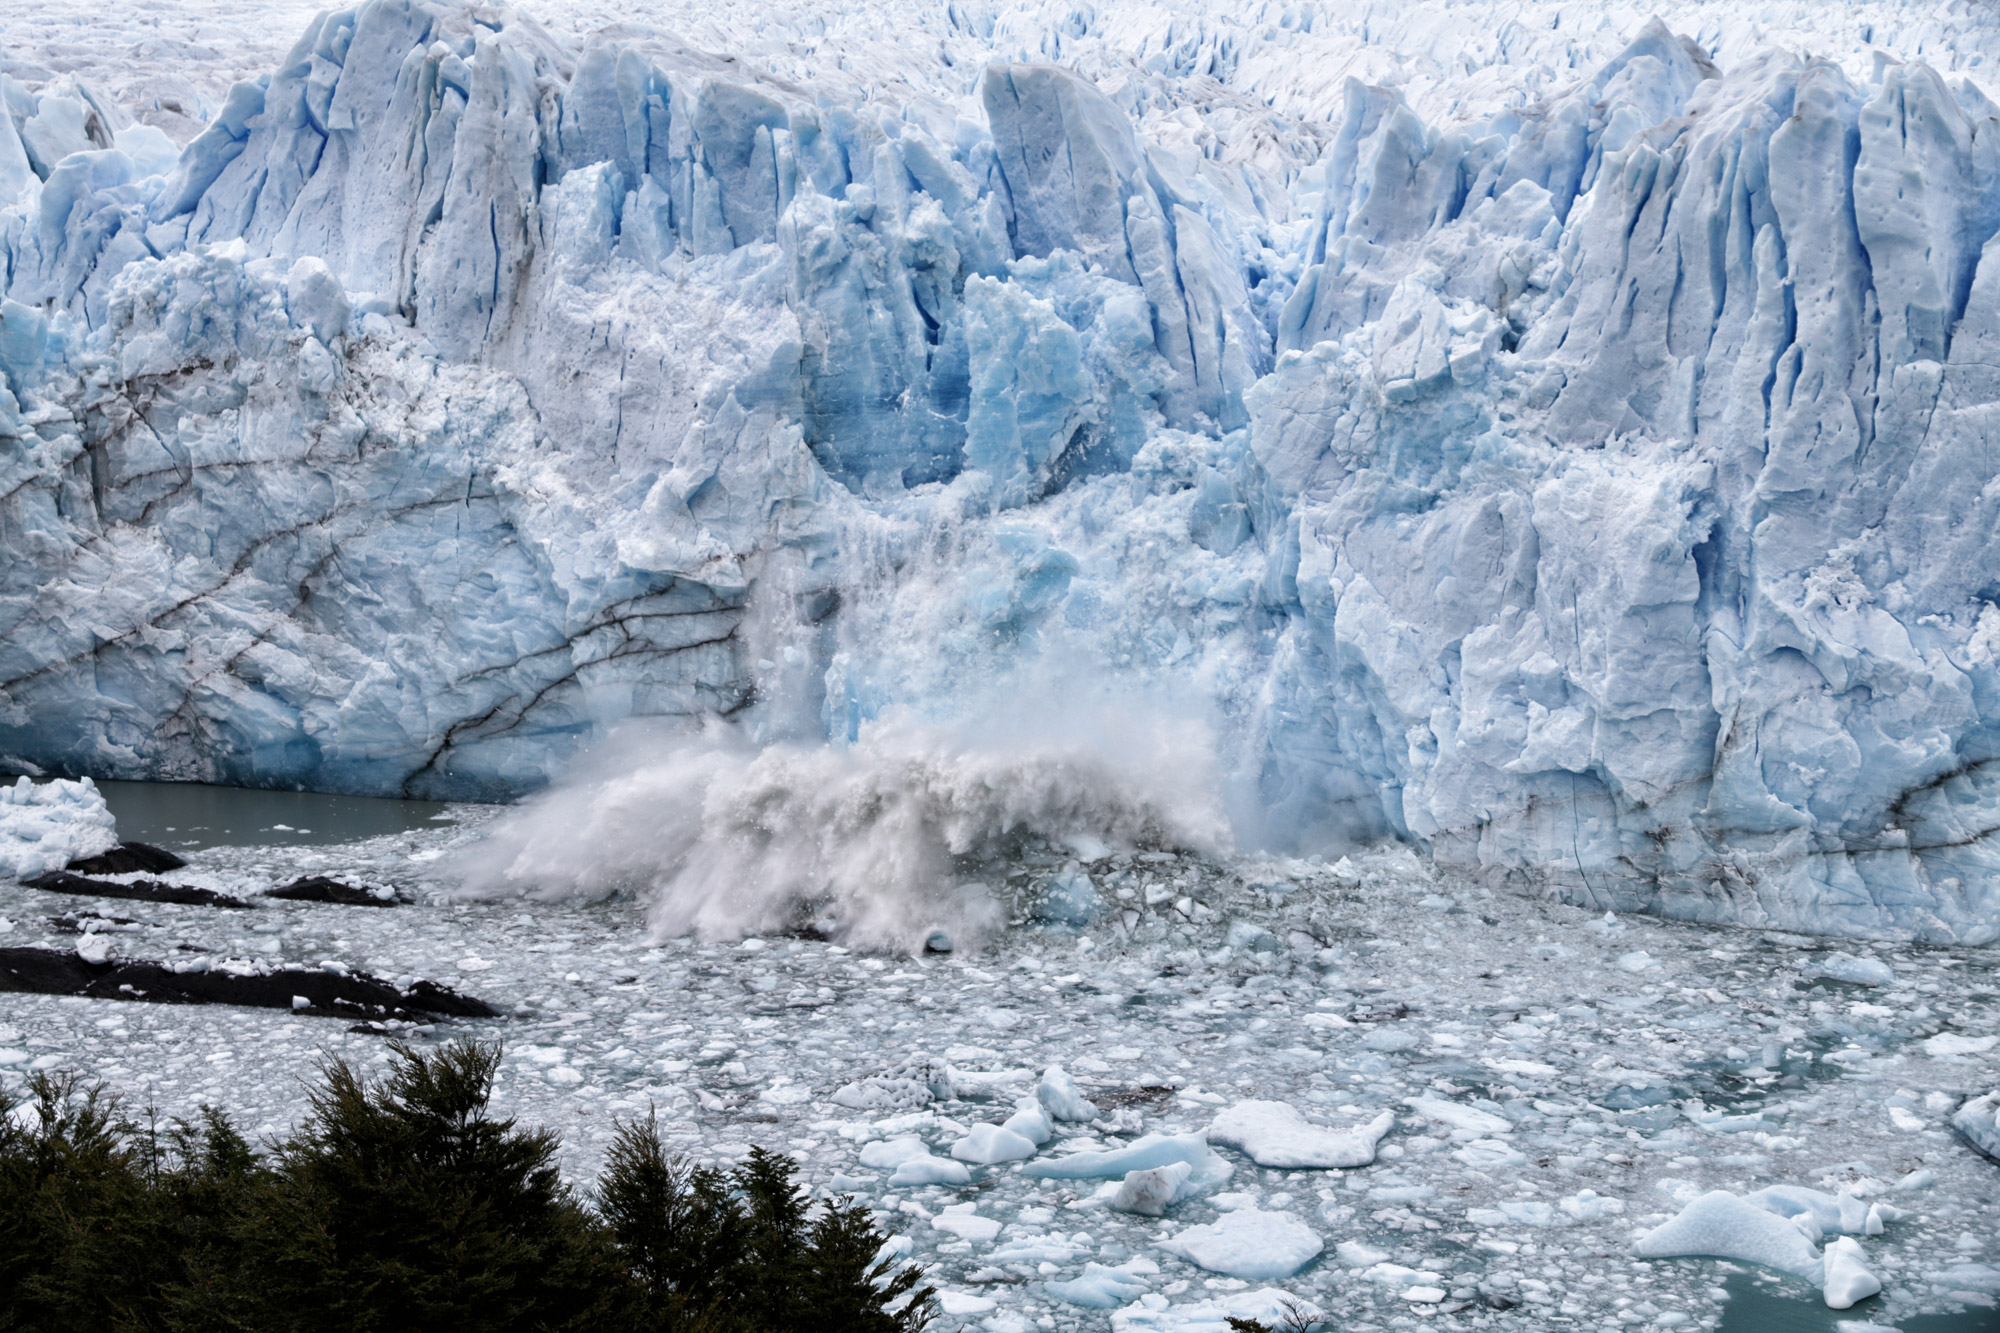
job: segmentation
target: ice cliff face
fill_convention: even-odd
[[[784,58],[737,59],[628,25],[573,42],[510,10],[377,0],[316,18],[276,73],[235,87],[184,149],[83,84],[0,85],[0,753],[42,769],[421,795],[493,796],[531,788],[620,718],[734,716],[761,740],[848,742],[885,712],[947,720],[1082,699],[1212,723],[1241,828],[1275,844],[1393,833],[1469,874],[1590,902],[1807,929],[1990,942],[2000,920],[2000,119],[1980,86],[2000,39],[1971,13],[1841,39],[1839,62],[1631,20],[1617,38],[1514,21],[1466,35],[1448,77],[1404,81],[1363,37],[1341,86],[1306,59],[1336,19],[1301,6],[1220,21],[1166,11],[912,10],[897,44],[923,53],[873,79],[795,21]]]

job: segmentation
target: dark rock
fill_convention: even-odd
[[[435,1030],[429,1023],[418,1023],[395,1019],[384,1020],[369,1020],[351,1025],[347,1030],[351,1033],[395,1038],[411,1036],[427,1036]]]
[[[238,898],[204,889],[145,880],[123,883],[88,878],[65,871],[51,871],[23,880],[22,885],[44,891],[87,896],[240,909],[249,909],[253,904]]]
[[[393,889],[374,889],[352,886],[325,876],[305,876],[281,888],[268,892],[265,896],[277,899],[373,907],[390,907],[398,905],[403,901]]]
[[[225,970],[175,971],[157,962],[120,959],[94,965],[74,953],[38,948],[0,948],[0,991],[77,996],[176,1004],[226,1004],[284,1009],[308,1015],[375,1021],[398,1020],[413,1021],[437,1016],[497,1018],[497,1012],[480,1000],[421,979],[405,989],[364,973],[291,968],[239,975]]]
[[[101,930],[141,924],[132,919],[105,915],[89,911],[84,911],[74,914],[48,917],[49,926],[60,933],[71,934],[82,934],[87,929]]]
[[[100,855],[72,860],[66,869],[85,875],[109,875],[135,873],[157,874],[185,867],[186,861],[173,853],[149,844],[137,842],[122,842],[116,847]]]

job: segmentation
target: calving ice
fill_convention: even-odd
[[[1620,13],[1467,21],[1438,57],[1421,13],[910,5],[890,22],[846,12],[560,33],[508,8],[373,0],[316,17],[276,70],[235,86],[182,145],[81,81],[0,82],[0,751],[15,768],[459,798],[528,792],[627,719],[664,720],[699,762],[663,783],[706,804],[646,876],[697,886],[671,909],[699,925],[720,865],[889,885],[847,898],[851,918],[1023,826],[1042,836],[1311,850],[1392,835],[1474,879],[1712,921],[1981,944],[2000,936],[2000,549],[2000,121],[1984,87],[2000,38],[1977,17],[1771,11],[1787,43],[1698,5],[1680,28]],[[845,810],[808,793],[834,787],[904,812],[897,864],[836,863]],[[1104,719],[1095,756],[1025,739],[1017,720],[1041,712]],[[728,842],[768,807],[797,838],[777,851]],[[1083,801],[1057,772],[1110,775]]]

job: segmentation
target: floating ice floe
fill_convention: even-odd
[[[1828,1307],[1842,1310],[1882,1289],[1879,1281],[1868,1268],[1863,1250],[1849,1235],[1836,1235],[1822,1253],[1813,1243],[1827,1231],[1819,1223],[1823,1217],[1840,1230],[1854,1229],[1866,1234],[1879,1234],[1883,1214],[1846,1195],[1836,1196],[1794,1187],[1774,1187],[1745,1198],[1723,1190],[1707,1192],[1686,1205],[1677,1216],[1636,1240],[1633,1251],[1643,1258],[1707,1256],[1757,1264],[1799,1277],[1820,1287]]]
[[[1893,969],[1878,959],[1857,957],[1839,951],[1810,961],[1804,970],[1808,977],[1821,977],[1855,984],[1877,987],[1892,985],[1896,979]]]
[[[836,1104],[853,1110],[872,1111],[910,1110],[922,1107],[937,1099],[950,1099],[958,1093],[952,1071],[945,1065],[936,1061],[918,1058],[906,1061],[882,1074],[854,1081],[837,1089],[830,1098]]]
[[[1188,1184],[1194,1173],[1192,1164],[1178,1160],[1156,1168],[1130,1171],[1115,1185],[1105,1187],[1106,1200],[1112,1209],[1147,1216],[1162,1216],[1168,1207],[1186,1197]]]
[[[1715,1257],[1762,1265],[1817,1283],[1824,1273],[1821,1255],[1806,1234],[1786,1218],[1766,1210],[1727,1190],[1706,1192],[1685,1206],[1677,1216],[1647,1233],[1635,1243],[1634,1252],[1641,1258]]]
[[[1988,1054],[2000,1043],[2000,1036],[1988,1034],[1978,1035],[1954,1032],[1944,1032],[1926,1038],[1922,1045],[1927,1055],[1935,1057],[1959,1057]]]
[[[909,1187],[936,1184],[962,1184],[970,1182],[970,1174],[963,1162],[936,1157],[922,1139],[913,1135],[902,1135],[864,1145],[859,1155],[860,1165],[874,1169],[890,1169],[888,1184],[892,1187]]]
[[[1448,1126],[1455,1134],[1470,1138],[1481,1138],[1512,1132],[1513,1124],[1497,1112],[1436,1097],[1419,1096],[1406,1099],[1406,1104],[1426,1119]]]
[[[1086,1264],[1080,1277],[1066,1281],[1050,1281],[1044,1286],[1047,1293],[1069,1304],[1088,1309],[1108,1310],[1140,1298],[1149,1288],[1144,1278],[1159,1273],[1159,1266],[1140,1255],[1114,1268],[1093,1262]]]
[[[1053,1135],[1053,1127],[1047,1114],[1036,1099],[1026,1098],[1017,1104],[1016,1111],[1002,1123],[1001,1128],[1010,1133],[1020,1136],[1038,1147],[1047,1143]]]
[[[1878,1277],[1867,1267],[1862,1249],[1858,1242],[1847,1236],[1836,1236],[1828,1242],[1823,1252],[1824,1272],[1822,1282],[1823,1300],[1832,1309],[1847,1309],[1861,1300],[1881,1292],[1882,1285]]]
[[[1121,1179],[1127,1174],[1181,1162],[1192,1169],[1186,1188],[1189,1193],[1211,1189],[1228,1179],[1234,1168],[1210,1147],[1204,1132],[1179,1135],[1147,1135],[1120,1149],[1079,1152],[1055,1159],[1031,1161],[1021,1168],[1025,1174],[1048,1179]]]
[[[977,1215],[977,1204],[968,1203],[947,1206],[931,1219],[932,1229],[952,1234],[961,1239],[983,1244],[992,1242],[1002,1229],[1002,1224],[998,1219]]]
[[[1275,1328],[1292,1323],[1310,1329],[1320,1329],[1326,1313],[1318,1304],[1273,1287],[1259,1290],[1216,1294],[1199,1301],[1173,1305],[1164,1295],[1150,1294],[1112,1314],[1111,1333],[1232,1333],[1231,1320],[1253,1320]]]
[[[1892,1206],[1871,1203],[1848,1192],[1833,1194],[1804,1187],[1780,1185],[1763,1188],[1744,1196],[1746,1202],[1782,1217],[1808,1220],[1820,1235],[1870,1236],[1883,1234],[1885,1223],[1903,1218],[1903,1211]]]
[[[1227,1211],[1214,1222],[1190,1227],[1159,1243],[1160,1247],[1210,1271],[1247,1280],[1273,1280],[1286,1278],[1317,1256],[1325,1246],[1319,1233],[1292,1214],[1248,1206]]]
[[[1060,1066],[1049,1066],[1041,1077],[1037,1089],[1037,1097],[1049,1116],[1057,1121],[1088,1122],[1096,1118],[1099,1109],[1084,1097],[1073,1077]]]
[[[1394,1124],[1394,1114],[1385,1111],[1363,1126],[1339,1131],[1312,1124],[1290,1103],[1252,1099],[1237,1104],[1216,1117],[1208,1131],[1209,1142],[1242,1151],[1259,1166],[1277,1168],[1353,1168],[1374,1162],[1378,1143]]]
[[[1002,1125],[980,1124],[973,1126],[950,1150],[952,1158],[976,1165],[988,1165],[1025,1160],[1034,1156],[1038,1146],[1033,1140]]]
[[[1967,1100],[1952,1117],[1952,1125],[1976,1150],[2000,1162],[2000,1091]]]

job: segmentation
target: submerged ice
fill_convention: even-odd
[[[670,882],[662,924],[757,929],[833,900],[860,940],[981,929],[986,908],[945,865],[1006,835],[1184,843],[1138,755],[1109,750],[1102,804],[1086,812],[986,742],[990,718],[1041,715],[1051,695],[1153,703],[1207,730],[1200,836],[1308,849],[1390,835],[1481,881],[1712,921],[1973,943],[2000,935],[1993,829],[2000,826],[2000,485],[2000,119],[1982,84],[2000,39],[1970,11],[1917,20],[1775,7],[1764,29],[1696,4],[1686,33],[1621,12],[1490,24],[1452,8],[1446,58],[1418,10],[1349,16],[1302,5],[1192,18],[1169,7],[902,6],[893,45],[859,33],[860,11],[703,29],[716,43],[626,23],[572,36],[505,8],[376,0],[313,18],[278,67],[162,130],[77,78],[0,85],[0,752],[14,768],[444,796],[505,796],[536,788],[626,718],[678,720],[689,769],[570,789],[512,830],[512,866],[546,888]],[[663,828],[656,860],[547,850],[559,821],[699,796],[706,824]],[[841,794],[879,798],[910,835],[835,865]],[[897,725],[974,740],[915,760],[878,739]],[[740,838],[752,801],[791,820],[781,847]],[[752,869],[775,885],[768,900],[721,905],[724,879]],[[952,794],[978,774],[1001,776],[986,807]],[[723,716],[742,739],[703,742],[697,720]]]

